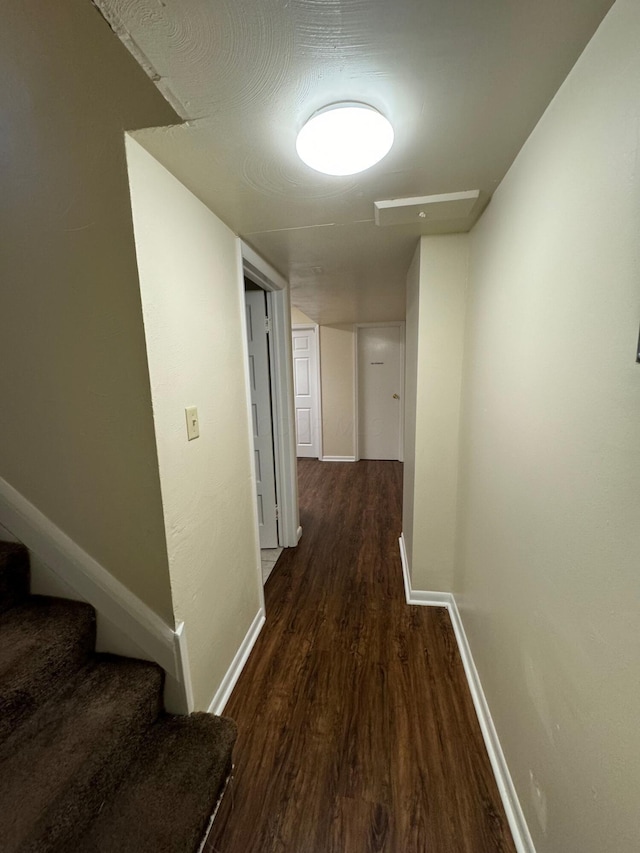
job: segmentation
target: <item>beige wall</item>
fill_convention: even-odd
[[[126,171],[123,129],[174,122],[178,118],[87,0],[28,0],[3,4],[0,37],[2,108],[2,163],[0,277],[2,281],[0,353],[0,475],[169,623],[173,621],[147,366]]]
[[[640,737],[638,727],[640,700],[640,439],[640,365],[634,363],[640,316],[640,5],[634,0],[618,0],[515,162],[473,234],[462,439],[461,540],[456,582],[464,623],[505,754],[539,853],[634,853],[640,849]]]
[[[261,583],[245,379],[241,268],[237,239],[222,222],[134,140],[129,138],[127,144],[134,222],[144,313],[168,550],[176,620],[185,622],[196,709],[207,709],[261,605]],[[188,442],[184,407],[198,406],[201,437]]]
[[[354,386],[355,376],[354,349],[355,331],[352,325],[320,326],[321,381],[322,391],[323,456],[353,457],[355,453],[354,428]]]
[[[407,318],[405,436],[405,471],[403,529],[413,589],[424,591],[451,591],[453,584],[455,555],[458,469],[458,438],[468,263],[468,235],[422,237],[407,278]]]
[[[313,320],[310,318],[303,312],[294,306],[291,306],[291,321],[292,325],[299,324],[315,324]]]

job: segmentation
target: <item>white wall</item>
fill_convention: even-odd
[[[455,582],[467,634],[538,853],[634,853],[640,849],[640,739],[638,719],[640,704],[640,365],[634,363],[640,317],[640,8],[637,0],[618,0],[521,152],[472,236],[470,297],[462,435],[460,550]]]
[[[133,139],[126,138],[135,233],[140,276],[172,590],[176,620],[185,622],[196,708],[206,710],[262,604],[257,528],[255,515],[245,375],[243,288],[238,242],[233,234],[218,218]],[[201,437],[188,442],[184,409],[188,406],[198,406]]]
[[[173,617],[142,318],[122,129],[176,122],[176,115],[89,2],[78,0],[55,3],[31,0],[2,5],[0,97],[2,108],[0,223],[1,332],[0,337],[0,476],[172,626]]]
[[[456,535],[459,423],[468,264],[468,234],[422,237],[407,277],[407,327],[405,409],[405,475],[403,509],[403,530],[413,590],[449,592],[453,587]]]

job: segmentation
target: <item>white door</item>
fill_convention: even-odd
[[[319,427],[319,406],[316,329],[311,328],[292,330],[293,367],[297,448],[297,456],[318,458],[320,454]]]
[[[358,450],[360,459],[397,460],[401,458],[402,378],[402,330],[400,326],[381,326],[377,327],[361,327],[357,329],[358,351]]]
[[[245,291],[246,317],[251,395],[258,511],[260,542],[260,548],[278,548],[278,539],[271,395],[267,329],[266,294],[261,290]]]

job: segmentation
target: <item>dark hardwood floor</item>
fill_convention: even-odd
[[[234,783],[224,799],[205,853],[370,853],[516,853],[470,697],[448,613],[442,608],[406,606],[397,541],[401,530],[402,465],[394,462],[322,463],[312,460],[298,460],[303,537],[297,549],[285,549],[265,587],[267,621],[224,712],[239,724]]]

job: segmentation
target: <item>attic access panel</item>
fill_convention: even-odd
[[[471,218],[479,204],[480,190],[469,191],[418,197],[383,200],[374,202],[375,223],[379,226],[422,224],[435,221],[462,220]]]

